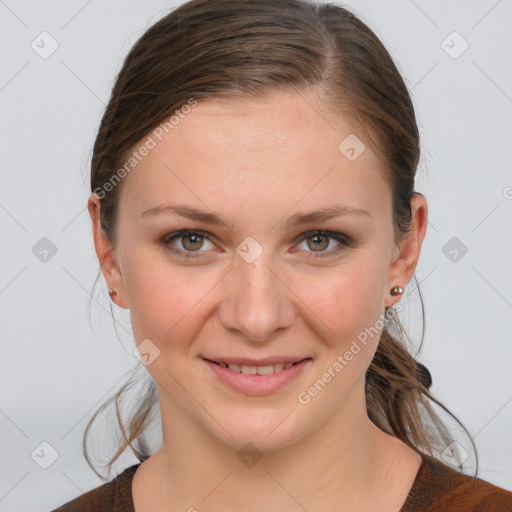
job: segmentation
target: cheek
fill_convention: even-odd
[[[196,294],[187,284],[186,280],[180,279],[176,272],[170,272],[168,266],[158,258],[151,258],[143,253],[132,251],[129,257],[124,260],[123,279],[129,301],[130,315],[135,336],[137,343],[146,338],[158,340],[163,340],[167,331],[170,336],[180,321],[191,308]]]
[[[315,276],[311,275],[295,280],[294,289],[301,300],[314,315],[317,325],[325,335],[325,340],[330,340],[336,348],[341,349],[348,343],[366,329],[374,326],[384,311],[384,304],[380,291],[382,287],[383,272],[381,268],[372,265],[361,258],[359,261],[328,270],[324,269]]]
[[[313,286],[310,290],[308,302],[316,320],[314,329],[321,336],[326,349],[319,359],[319,369],[315,379],[308,384],[312,387],[302,390],[307,393],[312,392],[311,397],[322,395],[315,403],[326,414],[330,414],[337,408],[332,404],[343,404],[351,394],[355,384],[363,379],[377,349],[383,326],[384,305],[378,292],[380,283],[378,273],[371,275],[360,270],[334,273],[324,287]]]
[[[139,343],[145,339],[153,340],[162,352],[171,353],[186,352],[196,338],[206,319],[212,312],[213,303],[208,300],[215,295],[215,288],[218,284],[219,276],[214,270],[210,272],[193,267],[179,269],[173,268],[166,258],[153,254],[133,251],[125,262],[123,279],[130,304],[130,314],[135,340]]]

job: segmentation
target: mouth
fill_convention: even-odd
[[[220,361],[216,361],[205,358],[204,359],[209,362],[237,373],[241,373],[245,375],[256,375],[265,376],[280,372],[312,358],[308,357],[297,360],[289,360],[282,362],[269,363],[256,365],[257,364],[244,364],[240,361],[236,363]]]
[[[313,360],[311,357],[299,358],[282,357],[278,358],[268,358],[264,360],[233,359],[223,360],[216,360],[203,357],[203,361],[213,373],[215,379],[232,389],[245,395],[257,396],[261,397],[274,393],[291,385],[311,366]]]

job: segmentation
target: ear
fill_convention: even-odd
[[[122,276],[119,265],[115,258],[115,250],[111,242],[107,237],[101,225],[101,217],[100,219],[101,206],[99,198],[96,194],[92,193],[88,201],[88,208],[92,224],[92,231],[96,253],[100,263],[101,269],[109,290],[113,289],[117,291],[117,295],[111,298],[117,305],[128,310],[129,305],[127,300]]]
[[[395,249],[395,255],[389,271],[386,293],[385,306],[392,306],[400,300],[400,296],[391,296],[389,290],[399,284],[403,289],[411,279],[413,275],[419,259],[423,240],[426,234],[428,213],[428,205],[426,199],[422,194],[415,192],[411,199],[411,224],[409,233],[402,240]]]

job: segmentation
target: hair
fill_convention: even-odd
[[[313,87],[321,91],[323,100],[332,112],[344,115],[386,164],[386,177],[392,193],[392,210],[395,244],[410,231],[411,223],[411,202],[420,154],[420,139],[413,106],[408,90],[391,56],[371,29],[347,9],[337,5],[299,0],[192,0],[171,11],[148,29],[130,50],[117,77],[94,143],[91,165],[91,188],[101,199],[101,227],[115,248],[119,196],[124,181],[109,187],[116,170],[125,169],[134,148],[156,127],[193,100],[262,98],[273,92],[301,92]],[[448,429],[434,408],[446,412],[469,434],[463,426],[429,390],[431,379],[429,371],[412,356],[406,345],[407,335],[397,316],[393,314],[383,328],[377,350],[366,374],[366,402],[369,419],[382,430],[396,437],[424,457],[437,457],[452,441]],[[108,470],[129,446],[140,462],[151,456],[145,434],[159,399],[153,379],[146,380],[145,392],[136,396],[136,402],[127,423],[121,418],[120,407],[123,396],[140,379],[132,378],[96,411],[86,427],[83,440],[83,452],[91,468],[103,479],[90,462],[87,446],[88,432],[99,413],[114,403],[120,432],[115,453],[108,458]],[[424,334],[424,308],[420,292],[423,320],[422,342]]]

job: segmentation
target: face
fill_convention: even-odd
[[[389,295],[389,289],[398,283],[404,288],[412,274],[418,254],[412,251],[407,264],[393,242],[391,192],[384,178],[385,168],[368,144],[360,155],[338,149],[347,136],[362,138],[343,117],[331,115],[325,108],[313,89],[298,95],[274,94],[267,99],[198,103],[169,133],[165,134],[123,181],[118,214],[118,242],[112,257],[112,270],[105,274],[109,287],[118,290],[117,304],[129,307],[136,343],[144,342],[149,353],[147,369],[158,386],[162,416],[177,428],[194,429],[238,449],[250,441],[262,451],[279,449],[361,414],[364,410],[364,376],[374,354],[382,328],[384,308],[400,300]],[[313,215],[301,222],[300,214],[326,209],[345,208],[343,213],[323,219]],[[205,213],[190,219],[192,209]]]

